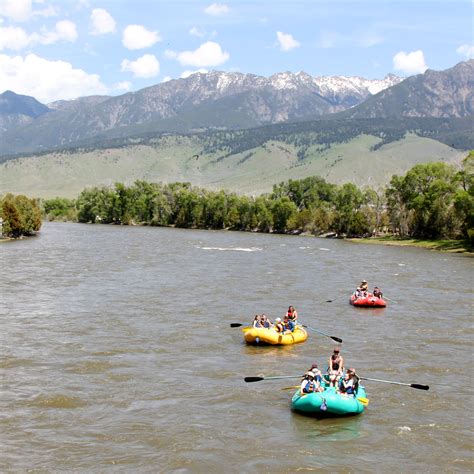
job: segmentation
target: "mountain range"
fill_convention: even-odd
[[[348,181],[375,186],[386,184],[394,173],[402,173],[417,163],[440,160],[459,163],[467,149],[474,148],[473,118],[474,104],[474,59],[442,71],[428,70],[424,73],[404,79],[389,74],[382,80],[370,80],[354,77],[313,77],[304,73],[280,73],[267,78],[250,74],[219,72],[197,73],[185,79],[174,80],[116,97],[93,96],[43,105],[33,98],[7,91],[0,95],[0,192],[27,192],[39,196],[62,195],[74,196],[86,186],[139,179],[154,181],[182,180],[210,187],[223,187],[247,192],[266,191],[277,181],[317,174],[333,182],[343,183]]]
[[[130,93],[115,97],[101,96],[84,97],[71,101],[58,101],[45,106],[30,97],[31,107],[24,107],[25,97],[6,90],[0,97],[0,102],[6,105],[0,109],[0,135],[3,139],[2,154],[38,151],[58,147],[66,147],[101,134],[112,136],[123,136],[152,131],[161,131],[186,133],[206,129],[236,129],[304,119],[345,110],[364,101],[370,96],[403,80],[395,75],[387,75],[383,80],[369,80],[358,77],[313,77],[303,72],[295,74],[287,72],[276,74],[268,78],[251,74],[215,71],[208,73],[196,73],[184,79],[173,80]],[[37,107],[32,106],[33,100]]]

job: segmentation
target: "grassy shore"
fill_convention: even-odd
[[[400,246],[411,246],[425,248],[432,250],[455,253],[465,253],[474,255],[474,248],[472,243],[467,240],[433,240],[411,239],[403,239],[392,236],[383,236],[385,237],[356,238],[346,239],[351,241],[372,244],[378,244]]]

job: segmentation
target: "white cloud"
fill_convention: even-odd
[[[300,43],[296,40],[294,38],[291,34],[278,31],[277,34],[277,39],[281,50],[284,51],[289,51],[296,48],[300,47]]]
[[[127,92],[131,90],[132,86],[132,83],[129,81],[124,81],[116,83],[112,86],[114,90],[119,91],[123,91]]]
[[[8,49],[17,51],[36,44],[40,44],[47,45],[62,41],[74,42],[77,38],[77,34],[76,25],[72,22],[68,20],[63,20],[56,23],[55,28],[51,30],[42,29],[41,33],[33,33],[29,35],[20,27],[0,27],[0,50]]]
[[[30,38],[27,34],[22,28],[10,26],[11,27],[0,27],[0,50],[8,49],[17,51],[26,48],[30,43]]]
[[[44,8],[32,11],[32,16],[34,17],[47,17],[58,16],[58,13],[53,5],[48,5],[44,7]],[[36,2],[39,3],[41,2]]]
[[[131,61],[127,59],[124,59],[121,64],[121,69],[123,72],[128,71],[132,72],[134,75],[134,77],[141,78],[149,78],[154,77],[158,75],[160,70],[160,64],[156,57],[152,54],[146,54],[135,61]]]
[[[72,99],[83,96],[108,93],[107,88],[100,80],[99,75],[87,73],[80,69],[74,69],[70,63],[62,61],[52,61],[30,54],[25,57],[18,56],[14,57],[0,54],[0,82],[4,91],[8,89],[20,94],[30,95],[45,103],[61,99]]]
[[[409,53],[402,51],[398,52],[393,58],[393,65],[394,69],[403,73],[408,74],[415,74],[424,73],[428,68],[425,62],[424,54],[421,50],[417,50]]]
[[[187,78],[194,74],[199,73],[204,73],[202,74],[208,73],[208,70],[202,68],[197,70],[192,71],[188,70],[182,72],[180,76],[180,78]]]
[[[32,13],[32,0],[0,0],[0,15],[11,19],[18,22],[26,21],[31,17]]]
[[[100,8],[97,8],[92,11],[90,19],[91,19],[92,26],[91,35],[100,35],[114,32],[116,28],[116,23],[110,13],[104,9]]]
[[[161,82],[163,83],[168,82],[173,79],[172,78],[171,76],[165,76],[162,80]]]
[[[134,50],[146,48],[153,46],[157,42],[161,41],[161,37],[157,31],[153,31],[147,30],[144,26],[140,25],[128,25],[125,29],[123,33],[122,43],[126,48],[130,50]]]
[[[184,51],[177,54],[176,57],[182,66],[188,65],[198,67],[210,67],[222,64],[228,60],[230,56],[226,51],[225,53],[217,42],[208,41],[195,50],[193,51]]]
[[[32,42],[37,42],[46,45],[55,43],[59,41],[63,41],[74,42],[78,36],[75,23],[71,21],[67,20],[57,21],[54,30],[50,31],[44,30],[41,35],[31,34]]]
[[[194,26],[189,30],[189,34],[192,36],[201,37],[205,36],[205,31],[200,28],[196,26]]]
[[[208,14],[212,16],[221,16],[226,14],[230,11],[228,5],[224,4],[216,3],[214,3],[210,5],[203,11]]]
[[[464,44],[460,46],[456,49],[457,53],[463,56],[467,59],[469,59],[474,57],[474,45]]]

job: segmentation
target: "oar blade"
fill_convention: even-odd
[[[241,323],[230,323],[230,327],[234,328],[236,327],[240,327],[244,325]]]
[[[410,384],[410,387],[417,389],[424,390],[429,390],[429,386],[428,385],[418,384]]]
[[[357,400],[361,402],[364,406],[368,406],[369,404],[369,399],[364,397],[357,397]]]
[[[342,344],[343,342],[344,341],[340,338],[332,336],[330,336],[331,338],[332,339],[337,342]]]
[[[256,382],[260,381],[265,380],[264,377],[253,376],[249,376],[244,378],[244,381],[248,383],[252,382]]]

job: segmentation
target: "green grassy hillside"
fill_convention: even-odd
[[[415,164],[433,161],[460,162],[466,153],[431,139],[409,134],[402,139],[374,149],[380,138],[368,135],[361,135],[344,143],[332,143],[330,147],[316,144],[303,148],[284,142],[271,140],[256,148],[233,154],[224,149],[203,154],[206,144],[199,136],[167,136],[148,143],[118,148],[45,154],[40,156],[20,157],[0,164],[0,195],[8,192],[25,194],[37,197],[76,197],[84,187],[121,182],[132,184],[136,179],[165,182],[186,181],[212,189],[222,188],[250,194],[270,191],[273,184],[286,180],[318,175],[333,183],[353,182],[359,186],[367,185],[378,187],[387,183],[393,174],[403,174]]]

